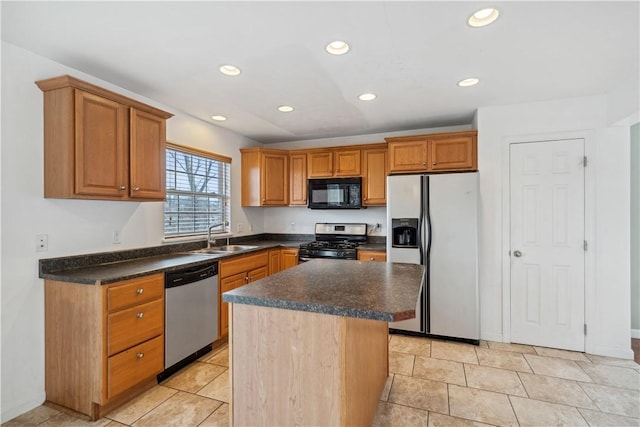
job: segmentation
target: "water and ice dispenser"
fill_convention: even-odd
[[[420,227],[418,218],[392,218],[392,246],[395,247],[418,248],[420,244],[419,231]]]

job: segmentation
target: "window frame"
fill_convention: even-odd
[[[222,170],[223,176],[221,180],[222,191],[215,197],[220,199],[222,222],[225,224],[221,230],[212,231],[211,235],[223,235],[231,233],[231,169],[232,159],[226,156],[211,152],[167,141],[165,147],[165,152],[166,158],[164,167],[166,175],[165,184],[169,182],[170,174],[176,176],[179,171],[176,169],[169,170],[169,150],[203,159],[216,161],[225,165]],[[199,212],[194,209],[193,213],[194,231],[187,231],[167,232],[167,228],[168,214],[172,213],[179,214],[179,211],[171,212],[167,210],[170,195],[181,195],[185,196],[190,195],[194,196],[194,207],[196,203],[195,198],[198,194],[207,198],[208,205],[214,193],[208,192],[197,192],[171,189],[167,184],[165,191],[166,195],[163,207],[163,235],[165,240],[180,239],[207,236],[208,232],[208,228],[211,223],[211,211],[209,210]],[[197,215],[208,215],[206,229],[196,229]],[[201,174],[197,175],[202,178]]]

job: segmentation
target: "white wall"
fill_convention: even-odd
[[[541,137],[569,133],[586,137],[590,161],[586,191],[595,198],[593,211],[586,213],[593,221],[594,234],[590,249],[595,271],[587,272],[592,275],[594,295],[588,297],[587,315],[590,331],[586,343],[588,352],[620,357],[631,357],[629,330],[629,154],[628,126],[609,127],[606,96],[595,96],[526,104],[480,108],[476,114],[479,133],[478,162],[481,173],[480,188],[481,209],[480,230],[481,337],[499,341],[503,339],[503,286],[502,265],[509,247],[504,242],[505,219],[502,212],[503,193],[509,186],[503,172],[508,165],[508,157],[503,154],[506,141],[521,138],[529,140],[537,135]]]
[[[240,147],[257,145],[254,141],[198,120],[167,107],[4,42],[2,46],[2,189],[2,224],[1,318],[2,322],[1,352],[1,418],[3,422],[42,403],[44,399],[44,372],[43,281],[38,278],[38,259],[62,256],[161,245],[163,236],[163,202],[123,202],[43,199],[43,94],[33,82],[63,74],[69,74],[176,114],[167,123],[167,138],[172,141],[208,150],[232,157],[232,182],[240,183]],[[240,185],[232,186],[232,223],[254,224],[254,232],[262,232],[262,211],[240,209]],[[49,234],[49,252],[35,252],[35,234]],[[111,245],[111,232],[119,230],[122,244]]]

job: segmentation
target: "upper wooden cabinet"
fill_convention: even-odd
[[[303,152],[290,152],[289,156],[290,176],[290,195],[289,204],[293,206],[307,206],[307,154]]]
[[[364,206],[377,206],[386,205],[386,194],[387,158],[387,147],[382,148],[370,149],[362,149],[363,178],[362,183],[362,202]]]
[[[108,200],[165,200],[165,166],[166,120],[173,115],[163,111],[69,76],[62,76],[35,82],[44,93],[44,134],[45,198],[103,199]]]
[[[477,131],[465,131],[427,135],[387,138],[389,153],[389,173],[469,171],[477,170]]]
[[[350,148],[323,149],[307,151],[308,167],[308,178],[344,177],[361,176],[360,149],[354,149]]]
[[[241,185],[242,195],[241,202],[242,206],[288,206],[289,194],[288,152],[283,150],[256,148],[240,149],[242,157]]]

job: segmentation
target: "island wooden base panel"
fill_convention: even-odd
[[[230,304],[231,328],[230,346],[232,399],[231,412],[231,425],[273,426],[278,425],[371,426],[388,373],[388,323],[379,321],[240,304]]]

